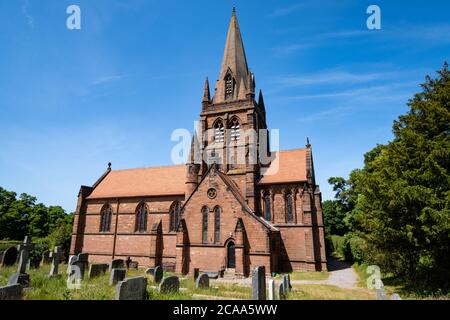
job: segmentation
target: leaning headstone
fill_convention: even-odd
[[[199,276],[200,271],[199,268],[194,268],[193,271],[193,276],[195,282]]]
[[[16,273],[11,276],[9,280],[8,285],[12,285],[19,284],[23,286],[23,287],[27,287],[29,286],[30,278],[26,271],[27,266],[29,258],[29,251],[31,243],[30,237],[26,236],[24,240],[23,246],[21,246],[21,250],[20,255],[18,268]]]
[[[270,281],[269,279],[268,288],[269,296],[269,300],[275,300],[275,282],[272,278]]]
[[[145,300],[147,296],[147,279],[144,277],[136,277],[134,278],[130,278],[119,282],[116,288],[116,295],[115,300]]]
[[[276,285],[276,293],[278,300],[285,300],[286,298],[286,290],[285,290],[283,282],[282,282]]]
[[[171,276],[171,277],[164,278],[160,284],[159,288],[159,292],[162,293],[175,293],[179,291],[180,284],[179,279],[179,278],[175,276]]]
[[[288,274],[284,274],[286,275],[283,275],[282,282],[283,280],[283,285],[287,293],[288,293],[291,291],[290,276]]]
[[[48,265],[52,263],[52,258],[50,257],[51,253],[49,250],[47,250],[42,253],[41,263],[40,261],[41,266],[46,265]]]
[[[91,264],[89,270],[89,278],[94,278],[102,275],[106,273],[109,268],[109,265],[107,264]]]
[[[1,262],[1,266],[8,267],[8,266],[12,266],[16,263],[17,259],[19,253],[16,246],[13,246],[4,251],[3,256]]]
[[[50,278],[54,277],[58,277],[58,270],[61,259],[62,253],[61,247],[57,246],[56,246],[50,256],[52,260],[52,263],[49,275]]]
[[[21,300],[23,287],[19,284],[14,284],[16,285],[11,285],[3,287],[0,287],[0,300]]]
[[[163,270],[160,266],[156,266],[158,267],[155,267],[153,277],[153,281],[156,283],[160,283],[162,281],[163,277]]]
[[[209,288],[209,276],[207,274],[203,273],[197,278],[196,283],[196,288],[202,289],[206,289]]]
[[[394,293],[391,298],[391,300],[402,300],[400,296],[396,293]]]
[[[259,266],[254,269],[252,275],[252,294],[253,300],[266,300],[266,287],[265,270],[265,266]]]
[[[124,280],[126,275],[126,269],[112,269],[111,272],[110,276],[109,283],[110,286],[115,285],[119,282]]]
[[[116,260],[112,260],[109,266],[109,271],[111,271],[113,269],[121,269],[125,268],[125,261],[122,259],[114,259]]]

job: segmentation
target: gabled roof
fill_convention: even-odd
[[[275,156],[275,160],[272,161],[269,167],[264,169],[262,173],[262,178],[258,184],[277,184],[284,183],[305,182],[308,180],[307,173],[307,149],[293,149],[295,150],[280,151],[272,154]]]
[[[184,165],[170,166],[122,170],[111,170],[94,189],[88,199],[147,196],[157,196],[180,195],[184,195],[185,191],[185,182],[186,170]]]

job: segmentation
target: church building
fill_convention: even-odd
[[[266,120],[267,115],[262,92],[255,96],[255,75],[249,70],[235,10],[233,10],[220,73],[213,94],[206,79],[202,100],[198,132],[193,136],[191,149],[186,165],[120,170],[112,170],[110,166],[94,185],[80,187],[71,243],[71,254],[88,253],[90,262],[108,263],[113,259],[125,259],[129,257],[143,268],[161,266],[166,270],[186,274],[196,269],[247,278],[255,266],[266,266],[266,273],[298,271],[327,271],[320,189],[316,184],[311,144],[307,143],[306,148],[283,151],[271,151]]]

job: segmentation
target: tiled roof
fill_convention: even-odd
[[[184,195],[185,189],[186,168],[183,164],[176,166],[171,166],[135,169],[123,170],[113,170],[101,181],[88,198],[88,199],[122,197],[149,196]]]
[[[275,154],[275,159],[264,173],[262,173],[263,177],[258,184],[266,184],[287,183],[307,181],[307,174],[306,163],[307,149],[296,149],[294,150],[280,151]]]

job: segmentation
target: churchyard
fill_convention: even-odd
[[[150,300],[311,300],[350,299],[357,300],[386,299],[397,298],[384,291],[378,292],[362,288],[356,289],[341,288],[330,284],[320,284],[320,281],[327,281],[329,272],[297,272],[266,277],[265,267],[255,267],[249,279],[221,278],[213,272],[204,273],[196,269],[189,275],[179,275],[164,271],[161,267],[141,269],[133,263],[118,259],[108,264],[90,264],[87,253],[69,257],[69,264],[63,263],[62,253],[59,247],[55,247],[53,251],[43,253],[40,263],[30,263],[29,258],[30,239],[26,238],[21,246],[4,251],[0,260],[0,300]]]

